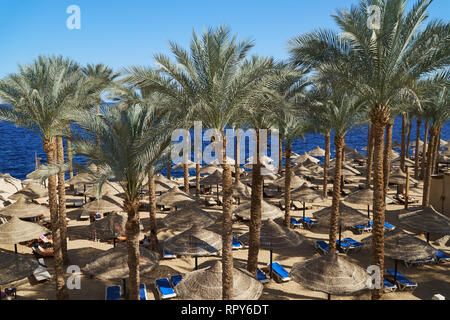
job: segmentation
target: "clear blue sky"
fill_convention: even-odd
[[[201,32],[204,27],[226,24],[241,38],[252,38],[256,45],[252,53],[283,59],[287,58],[287,41],[296,35],[320,27],[336,27],[330,15],[338,9],[348,7],[358,0],[180,0],[26,0],[0,0],[0,78],[17,70],[17,64],[24,64],[30,62],[40,54],[60,54],[71,58],[82,64],[103,62],[118,71],[123,67],[133,65],[153,66],[153,54],[159,52],[168,52],[167,40],[173,40],[186,47],[191,39],[192,31]],[[81,30],[70,30],[66,28],[66,21],[69,15],[66,11],[67,7],[73,4],[81,8]],[[450,12],[450,0],[435,0],[431,7],[430,17],[447,20]],[[415,1],[409,0],[409,7]]]

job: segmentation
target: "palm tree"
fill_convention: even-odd
[[[333,16],[341,31],[340,35],[332,31],[321,30],[298,37],[292,42],[291,52],[293,60],[299,64],[309,64],[322,69],[330,79],[338,79],[337,83],[346,88],[352,88],[370,104],[370,118],[373,126],[374,144],[374,158],[373,179],[374,197],[373,212],[374,216],[373,229],[373,264],[379,266],[382,275],[384,271],[384,231],[385,203],[383,185],[383,163],[384,131],[389,120],[392,98],[401,94],[411,94],[412,83],[422,75],[448,65],[448,55],[447,45],[448,25],[442,22],[434,21],[419,31],[427,16],[427,10],[431,2],[430,0],[420,0],[415,3],[411,10],[406,12],[405,0],[361,0],[359,6],[353,6],[348,10],[342,10]],[[380,29],[368,29],[367,22],[371,17],[370,5],[379,6],[380,12]],[[382,289],[372,289],[372,299],[379,299],[382,294]]]
[[[16,74],[12,74],[0,82],[0,96],[13,107],[0,107],[0,119],[12,122],[19,126],[27,128],[39,135],[43,142],[43,147],[47,155],[47,165],[56,165],[57,159],[56,155],[57,149],[56,140],[67,123],[70,115],[73,111],[75,94],[82,80],[81,74],[76,72],[77,66],[72,61],[59,57],[49,57],[39,56],[31,65],[19,66],[19,70]],[[58,210],[56,175],[52,174],[48,179],[49,208],[50,210],[55,261],[56,295],[57,299],[67,299],[67,294],[64,277],[62,246],[61,221]],[[60,202],[64,203],[64,194],[60,193]],[[60,215],[63,216],[63,210]]]
[[[223,148],[219,156],[223,163],[223,179],[222,183],[223,191],[223,226],[222,235],[223,299],[231,300],[233,279],[232,272],[233,265],[232,250],[232,183],[231,170],[226,161],[226,152],[227,140],[225,134],[225,129],[232,126],[233,122],[246,98],[252,91],[255,84],[264,74],[264,69],[249,69],[241,70],[241,64],[254,44],[248,40],[237,42],[236,36],[230,37],[230,31],[227,27],[221,26],[216,29],[205,30],[200,39],[194,31],[189,53],[173,41],[169,43],[170,49],[176,60],[176,65],[169,57],[160,53],[154,57],[160,67],[160,71],[167,77],[173,86],[169,86],[158,78],[150,77],[144,80],[146,87],[172,97],[176,98],[181,95],[189,101],[189,105],[193,108],[194,117],[202,121],[206,127],[216,130],[218,134],[216,142],[222,144]]]
[[[161,159],[171,140],[171,132],[180,125],[174,121],[170,125],[165,120],[166,112],[153,105],[151,100],[142,98],[138,103],[135,99],[121,101],[117,106],[109,108],[107,113],[98,116],[87,111],[81,112],[74,116],[75,121],[83,131],[83,136],[74,135],[72,139],[74,147],[74,152],[78,155],[84,156],[101,167],[98,177],[98,181],[105,181],[110,178],[119,182],[124,191],[124,208],[128,215],[126,229],[130,289],[128,298],[134,300],[139,299],[139,286],[140,282],[139,265],[139,228],[140,218],[138,214],[140,190],[146,175],[153,166],[161,167]]]

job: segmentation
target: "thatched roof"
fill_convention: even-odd
[[[188,159],[187,164],[188,169],[195,169],[196,167],[196,163],[190,160],[189,161]],[[172,167],[172,168],[177,170],[180,169],[184,169],[184,162],[181,162],[179,163]]]
[[[127,262],[128,256],[127,248],[124,246],[119,246],[103,252],[91,260],[82,270],[83,272],[96,278],[104,280],[125,279],[129,277],[129,270]],[[140,263],[139,267],[141,273],[149,272],[152,271],[159,261],[159,255],[145,248],[140,247]]]
[[[299,177],[292,172],[291,173],[291,179],[290,181],[291,189],[295,189],[300,187],[305,184],[309,185],[311,184],[307,181]],[[285,187],[285,176],[282,177],[274,181],[273,184],[276,186],[283,188]]]
[[[119,212],[123,210],[120,204],[109,197],[106,196],[101,199],[95,200],[87,203],[82,206],[81,209],[88,212]]]
[[[238,197],[242,199],[250,199],[251,197],[251,188],[240,181],[233,183],[233,197]]]
[[[367,288],[367,282],[369,278],[366,270],[349,261],[343,256],[337,254],[333,255],[327,254],[302,262],[294,264],[291,270],[290,275],[294,280],[310,290],[323,292],[334,295],[345,295],[352,294]]]
[[[92,175],[86,172],[81,172],[66,182],[70,185],[85,184],[93,184],[96,182],[96,178]]]
[[[313,163],[317,163],[316,164],[320,162],[320,160],[316,158],[312,157],[312,156],[305,152],[305,153],[298,157],[293,160],[296,163],[303,163],[307,161],[308,160]]]
[[[432,206],[428,208],[422,209],[412,212],[399,215],[399,219],[402,224],[408,227],[418,230],[430,233],[446,234],[450,234],[450,219],[436,211]]]
[[[217,170],[219,170],[220,174],[221,172],[222,174],[223,170],[220,166],[216,165],[209,164],[201,168],[199,172],[200,172],[201,175],[209,175],[213,174]]]
[[[36,260],[30,255],[23,255],[0,251],[0,285],[6,285],[15,281],[23,279],[31,275],[34,270],[38,268],[38,264]]]
[[[222,184],[222,173],[223,171],[217,170],[212,174],[207,176],[200,180],[200,184],[203,185],[215,185]]]
[[[0,215],[22,218],[27,218],[34,217],[42,215],[47,216],[49,215],[49,208],[45,206],[36,204],[30,201],[28,201],[25,195],[21,195],[16,202],[0,210]]]
[[[161,195],[156,198],[156,202],[158,205],[171,206],[180,206],[189,204],[193,204],[195,201],[195,199],[191,198],[188,194],[182,191],[176,186],[176,187],[171,188],[168,192]]]
[[[8,198],[12,200],[17,200],[23,195],[29,199],[35,199],[44,197],[48,196],[48,190],[41,185],[39,185],[34,183],[30,183],[24,188],[10,196]]]
[[[278,207],[271,204],[263,200],[261,202],[261,220],[274,219],[278,218],[284,215],[283,214],[283,213]],[[250,220],[251,202],[247,202],[238,206],[237,205],[233,211],[233,214],[243,219]]]
[[[313,173],[310,168],[306,168],[303,164],[299,164],[301,165],[295,166],[292,168],[295,173],[302,176],[309,176],[313,175]]]
[[[22,189],[22,181],[13,177],[9,174],[6,174],[0,173],[0,193],[9,194],[7,195],[12,194]]]
[[[302,185],[302,186],[291,191],[291,199],[293,200],[297,200],[302,202],[311,203],[319,203],[324,201],[325,199],[322,194],[323,193],[313,189],[312,189],[305,184]]]
[[[12,217],[10,220],[0,226],[0,243],[7,244],[16,244],[25,241],[36,239],[38,239],[40,236],[49,232],[49,230],[42,226],[36,223],[28,222],[23,221],[16,217]]]
[[[347,196],[344,200],[345,202],[354,204],[367,205],[372,205],[373,203],[373,198],[374,194],[373,189],[369,188],[367,189],[359,190]]]
[[[397,228],[392,231],[386,231],[384,235],[384,250],[385,256],[388,256],[393,259],[403,260],[407,261],[427,258],[436,254],[436,250],[426,242]],[[361,241],[367,245],[363,246],[367,249],[372,248],[372,242],[373,236],[369,236]]]
[[[218,259],[213,266],[191,272],[184,275],[182,281],[174,288],[179,298],[186,300],[222,300],[222,264]],[[263,289],[263,285],[253,276],[245,270],[236,268],[233,268],[233,289],[232,300],[257,300],[261,296]]]
[[[188,229],[195,225],[202,227],[206,227],[211,225],[216,222],[217,218],[216,216],[196,206],[189,206],[179,210],[171,212],[162,219],[162,224],[166,227],[172,229],[179,230],[183,230]]]
[[[101,239],[112,239],[121,236],[125,235],[125,228],[127,220],[127,214],[113,212],[109,214],[103,219],[97,220],[93,223],[89,225],[89,229],[91,232],[95,232],[96,238]]]
[[[265,249],[278,248],[284,248],[293,247],[297,246],[301,244],[303,240],[301,235],[297,232],[283,226],[281,226],[276,223],[271,219],[268,219],[264,221],[263,220],[260,232],[260,247]],[[248,246],[250,235],[248,231],[239,237],[239,241],[240,241]]]
[[[309,155],[314,157],[321,156],[325,156],[325,150],[321,148],[318,145],[316,148],[308,152]]]
[[[363,225],[368,223],[369,221],[368,217],[359,211],[354,209],[351,207],[341,202],[339,209],[339,222],[342,227],[349,227],[357,225]],[[325,225],[329,225],[332,207],[327,207],[317,211],[313,213],[314,218],[318,219],[320,223]]]
[[[85,195],[90,197],[95,198],[103,196],[107,194],[113,195],[117,194],[122,193],[124,192],[123,188],[118,183],[114,182],[107,182],[103,184],[101,189],[101,193],[100,194],[99,186],[96,184],[91,187],[88,188],[84,193]]]
[[[171,253],[179,255],[204,256],[216,255],[222,248],[222,238],[218,233],[202,228],[194,224],[191,228],[164,241],[163,248]]]
[[[352,166],[345,164],[344,164],[341,169],[341,175],[344,176],[351,176],[360,175],[361,173],[357,170],[352,167]],[[328,170],[328,174],[332,176],[334,176],[335,167],[333,167]]]
[[[399,168],[397,169],[392,171],[389,178],[389,183],[391,184],[395,184],[399,185],[406,184],[406,179],[407,175]],[[415,184],[419,182],[413,178],[411,174],[410,176],[410,183],[411,183]]]

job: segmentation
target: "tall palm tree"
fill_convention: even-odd
[[[337,83],[346,88],[352,88],[370,104],[370,118],[373,126],[374,144],[374,158],[373,179],[374,197],[373,212],[374,216],[373,229],[373,264],[379,266],[382,275],[384,271],[384,231],[385,203],[383,185],[383,164],[384,130],[389,120],[392,97],[411,94],[412,83],[423,75],[448,65],[449,56],[448,49],[448,25],[442,22],[433,21],[420,31],[427,17],[427,10],[431,2],[430,0],[420,0],[415,3],[411,10],[407,13],[404,0],[361,0],[358,6],[354,5],[348,10],[342,10],[333,16],[342,34],[327,30],[319,30],[293,39],[291,51],[293,60],[299,64],[309,64],[322,68],[330,79],[338,79]],[[371,18],[370,4],[380,7],[380,29],[368,29],[367,23]],[[379,299],[382,294],[382,289],[372,289],[372,299]]]
[[[172,62],[169,56],[161,54],[156,55],[155,59],[160,67],[160,71],[168,78],[173,87],[169,86],[157,78],[149,77],[144,82],[148,88],[176,98],[180,94],[188,99],[189,105],[193,108],[195,119],[201,120],[207,128],[214,129],[219,133],[216,142],[222,144],[223,148],[221,153],[223,170],[222,186],[223,190],[223,226],[222,235],[223,299],[228,300],[232,298],[232,289],[233,279],[232,270],[233,266],[232,249],[232,180],[230,167],[226,160],[226,152],[227,140],[225,134],[225,129],[232,126],[233,122],[246,98],[252,91],[255,84],[264,74],[264,69],[249,69],[241,70],[241,65],[253,45],[250,40],[237,41],[236,36],[231,37],[229,28],[222,26],[217,28],[205,30],[200,38],[193,31],[193,37],[190,44],[190,53],[174,42],[168,43],[177,63]]]
[[[152,104],[152,101],[143,98],[138,102],[134,99],[130,101],[121,101],[117,106],[110,108],[106,113],[99,117],[89,112],[81,112],[74,116],[74,120],[83,131],[83,136],[74,135],[73,139],[74,152],[78,155],[84,156],[101,167],[98,177],[98,181],[105,181],[110,178],[119,182],[124,191],[124,206],[127,216],[126,230],[130,289],[128,298],[132,300],[139,300],[139,285],[140,281],[139,266],[139,228],[140,218],[138,213],[140,192],[143,182],[151,167],[156,166],[158,170],[162,164],[161,159],[171,140],[171,131],[178,127],[178,123],[173,122],[169,125],[165,118],[165,112]]]
[[[56,165],[57,159],[56,154],[57,150],[56,137],[60,135],[74,109],[73,103],[76,91],[82,80],[80,73],[75,71],[78,67],[72,61],[59,57],[49,57],[39,56],[31,65],[19,66],[19,71],[0,81],[0,96],[13,107],[0,107],[0,119],[12,122],[19,126],[27,128],[36,133],[42,140],[44,149],[47,155],[47,165]],[[51,220],[55,261],[56,299],[67,299],[67,294],[64,277],[61,231],[61,220],[59,214],[64,215],[58,209],[56,176],[54,174],[48,177],[48,183],[49,205]],[[60,193],[60,203],[64,202],[63,193]]]

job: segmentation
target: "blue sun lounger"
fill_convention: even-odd
[[[119,285],[115,286],[110,286],[106,287],[105,300],[121,300],[121,286],[117,286]]]
[[[291,227],[293,227],[293,228],[302,226],[302,223],[296,220],[295,218],[291,217],[290,220]]]
[[[342,240],[350,245],[352,250],[359,249],[364,245],[362,243],[355,240],[351,238],[345,238]]]
[[[291,280],[290,276],[289,278],[289,273],[277,262],[273,262],[272,264],[273,275],[274,273],[275,278],[281,282],[286,282]],[[269,269],[271,265],[269,264],[268,263]]]
[[[233,236],[232,241],[232,248],[233,250],[242,249],[243,247],[243,245],[234,237],[236,236]]]
[[[447,255],[441,251],[437,250],[436,257],[436,262],[443,262],[448,261],[450,260],[450,256]]]
[[[156,279],[155,282],[156,287],[158,290],[161,298],[163,299],[167,299],[171,298],[176,297],[176,294],[169,281],[167,278],[159,278],[161,279]]]
[[[407,268],[411,265],[422,265],[426,263],[430,263],[435,261],[434,257],[428,257],[428,258],[412,260],[406,261],[408,260],[404,260],[404,263]]]
[[[395,226],[388,223],[389,222],[384,222],[384,228],[387,230],[391,231],[395,229],[396,228]],[[369,221],[370,228],[371,227],[373,227],[373,221]]]
[[[408,289],[415,290],[413,289],[417,288],[417,283],[413,282],[409,280],[404,276],[401,273],[397,272],[396,280],[396,284],[398,285],[399,290],[403,291],[403,290]],[[391,269],[386,269],[387,272],[393,280],[395,273],[395,271]]]
[[[257,280],[259,280],[262,284],[270,282],[270,280],[263,271],[259,268],[257,268]]]
[[[388,281],[389,280],[383,279],[383,286],[384,292],[393,292],[397,289],[397,285]]]
[[[323,254],[327,254],[328,252],[328,245],[325,241],[321,240],[320,241],[316,241],[315,246],[319,253]]]
[[[339,241],[337,238],[336,242],[336,246],[339,250],[339,248],[345,253],[346,253],[351,249],[351,245],[342,240],[341,239],[340,246],[339,245]]]
[[[170,277],[170,281],[173,287],[175,287],[180,281],[181,283],[182,277],[182,275],[180,274],[178,275],[174,275]]]
[[[303,218],[304,217],[300,217],[298,221],[303,223],[304,227],[308,228],[306,229],[311,229],[313,226],[318,224],[318,222],[307,217]]]
[[[144,284],[140,284],[139,289],[140,300],[148,300],[147,293],[146,285]]]
[[[165,250],[163,252],[163,258],[166,259],[175,259],[177,256],[176,255],[169,252]]]
[[[372,226],[362,225],[355,225],[353,228],[360,234],[362,234],[364,232],[371,232],[372,230]]]

